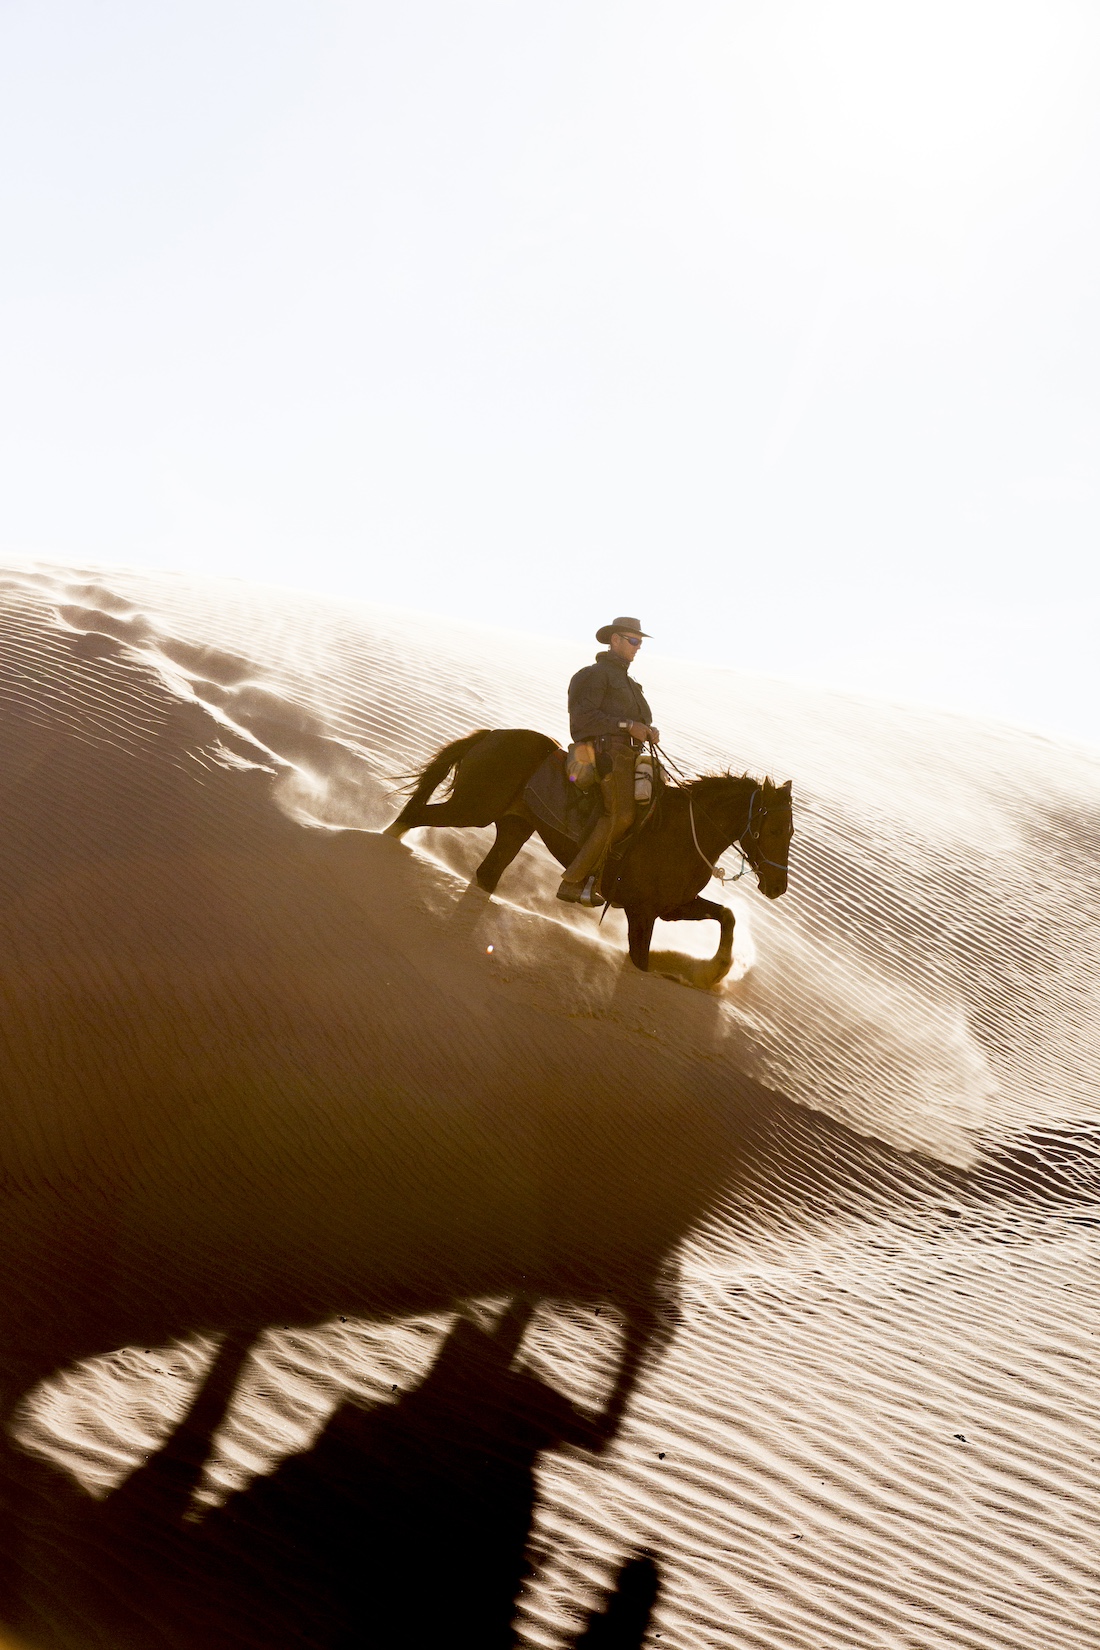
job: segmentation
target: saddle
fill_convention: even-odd
[[[558,749],[550,753],[529,780],[524,792],[523,802],[539,821],[579,845],[587,834],[602,803],[600,787],[592,781],[585,789],[573,778],[579,767],[571,753]],[[664,780],[659,764],[654,765],[654,783],[652,800],[647,804],[639,804],[632,828],[609,850],[608,861],[618,860],[650,818]]]

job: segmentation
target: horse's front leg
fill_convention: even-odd
[[[663,1280],[655,1284],[648,1295],[620,1305],[624,1315],[622,1348],[614,1387],[601,1413],[594,1421],[592,1447],[599,1452],[605,1449],[617,1435],[626,1410],[644,1370],[660,1353],[671,1338],[675,1290]]]
[[[654,925],[656,920],[655,913],[644,908],[635,907],[627,909],[629,955],[635,966],[644,972],[648,969],[649,957]]]
[[[706,979],[700,983],[710,986],[723,979],[731,967],[735,924],[733,912],[725,905],[698,897],[670,911],[662,913],[662,921],[696,921],[713,919],[719,922],[721,932],[718,950],[706,970]]]

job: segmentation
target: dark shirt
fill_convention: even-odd
[[[608,650],[597,654],[595,663],[578,671],[570,681],[568,693],[571,737],[574,741],[585,740],[607,734],[626,733],[619,723],[637,721],[649,726],[652,721],[652,714],[641,687],[628,673],[628,665]]]

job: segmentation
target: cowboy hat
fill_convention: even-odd
[[[610,623],[597,630],[595,639],[600,643],[605,645],[609,643],[613,633],[636,634],[644,636],[649,635],[642,630],[638,619],[627,616],[620,616]]]

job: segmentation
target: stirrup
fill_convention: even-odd
[[[584,889],[581,884],[568,882],[563,879],[559,886],[556,896],[559,900],[569,903],[581,903]]]
[[[606,903],[596,889],[596,875],[595,873],[586,878],[578,903],[590,909],[602,909]]]

